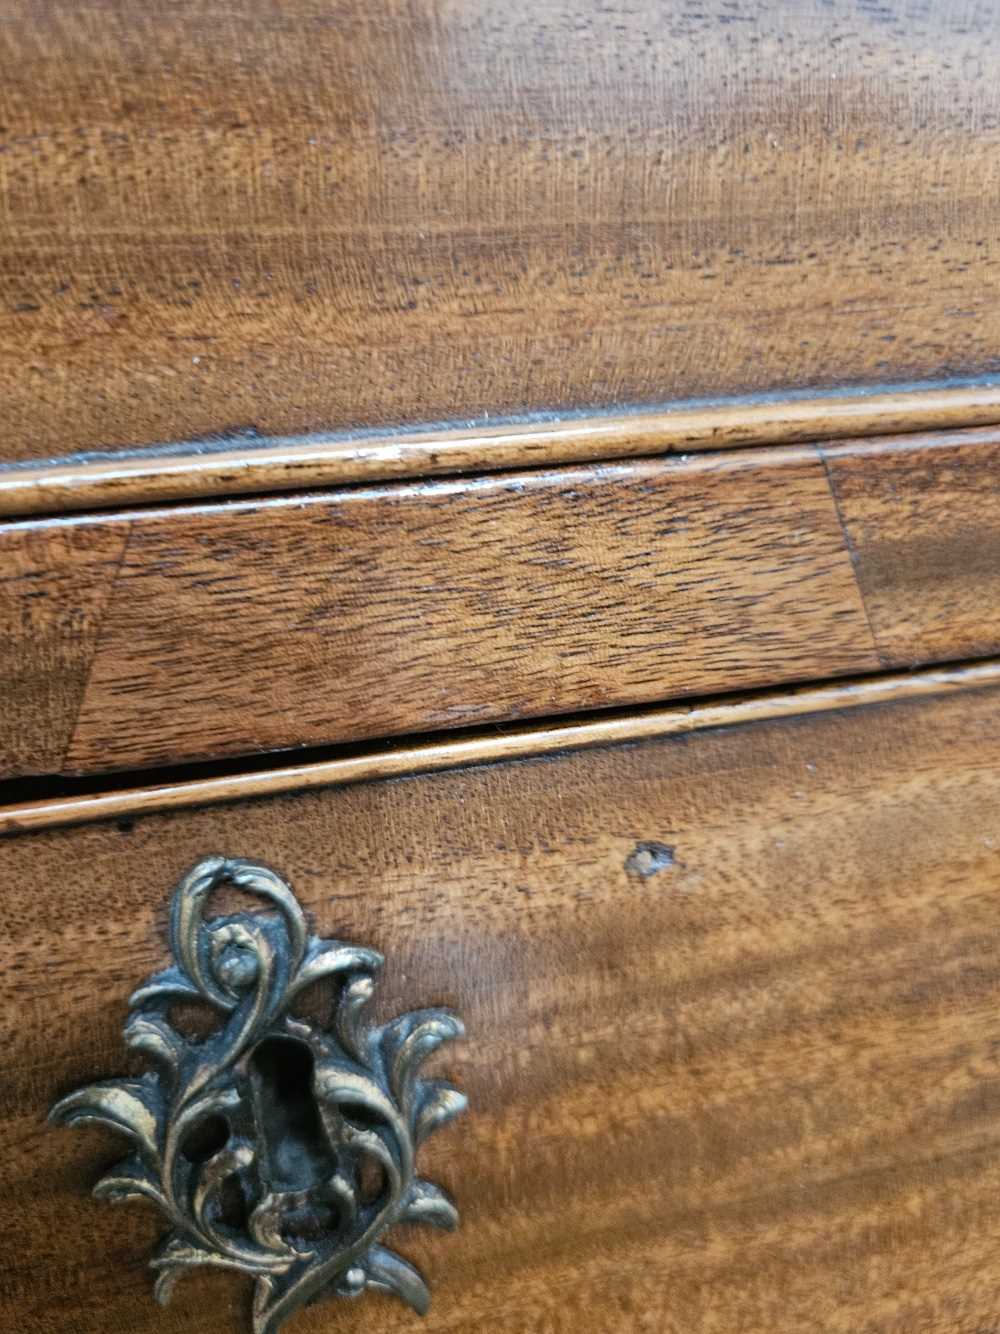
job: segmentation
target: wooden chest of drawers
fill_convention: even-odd
[[[983,9],[818,4],[377,3],[77,7],[19,0],[0,29],[0,692],[0,1327],[25,1334],[267,1334],[368,1329],[491,1334],[983,1334],[1000,1329],[1000,559],[1000,394],[996,281],[997,18]]]

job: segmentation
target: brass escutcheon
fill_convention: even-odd
[[[200,861],[175,887],[169,920],[173,965],[149,978],[130,998],[125,1043],[152,1061],[146,1074],[90,1084],[57,1101],[49,1116],[62,1124],[98,1123],[128,1135],[134,1151],[99,1181],[93,1194],[109,1200],[153,1199],[171,1225],[151,1259],[157,1299],[165,1303],[178,1276],[191,1267],[210,1264],[254,1276],[253,1334],[275,1334],[287,1317],[304,1304],[326,1296],[358,1297],[368,1288],[394,1293],[423,1315],[430,1299],[426,1283],[415,1268],[380,1241],[394,1223],[427,1223],[452,1230],[459,1218],[445,1191],[415,1174],[415,1153],[424,1139],[466,1108],[466,1097],[446,1081],[418,1078],[418,1068],[430,1053],[465,1030],[456,1015],[440,1007],[409,1013],[376,1028],[365,1019],[383,957],[374,950],[310,935],[304,913],[286,882],[263,864],[215,856]],[[263,899],[263,910],[206,919],[207,899],[224,882]],[[171,1007],[192,1002],[210,1006],[213,1026],[206,1037],[187,1036],[171,1023]],[[319,1023],[290,1008],[308,986],[325,980],[332,983],[330,1014]]]

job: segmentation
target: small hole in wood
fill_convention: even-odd
[[[625,863],[625,870],[646,879],[675,865],[675,847],[654,841],[644,841],[637,844]]]

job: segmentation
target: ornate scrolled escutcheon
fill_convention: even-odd
[[[174,964],[149,978],[131,997],[124,1041],[152,1061],[148,1074],[91,1084],[63,1098],[52,1108],[50,1119],[65,1124],[99,1123],[129,1136],[133,1151],[97,1183],[94,1195],[109,1200],[152,1199],[167,1216],[171,1227],[152,1257],[156,1297],[166,1303],[178,1275],[197,1265],[219,1266],[254,1276],[253,1334],[272,1334],[301,1305],[328,1295],[358,1297],[367,1287],[396,1294],[423,1315],[430,1295],[418,1271],[380,1240],[392,1224],[423,1222],[452,1230],[459,1217],[443,1190],[416,1175],[414,1158],[421,1141],[466,1108],[466,1098],[448,1082],[418,1078],[419,1064],[444,1041],[462,1035],[463,1025],[450,1010],[430,1009],[407,1014],[376,1028],[365,1017],[383,957],[371,949],[311,936],[302,910],[287,883],[264,865],[216,856],[203,860],[179,882],[172,901],[169,935]],[[263,911],[206,918],[208,897],[225,882],[263,899]],[[207,1001],[218,1021],[201,1041],[186,1036],[170,1023],[171,1006]],[[334,985],[328,1022],[317,1023],[296,1013],[293,1003],[310,984],[328,980]]]

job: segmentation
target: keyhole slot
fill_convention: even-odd
[[[263,1141],[270,1188],[275,1191],[304,1191],[328,1181],[336,1169],[335,1158],[323,1131],[312,1087],[314,1068],[313,1056],[305,1045],[292,1039],[273,1037],[260,1042],[251,1059],[251,1070],[257,1116],[258,1133]]]

